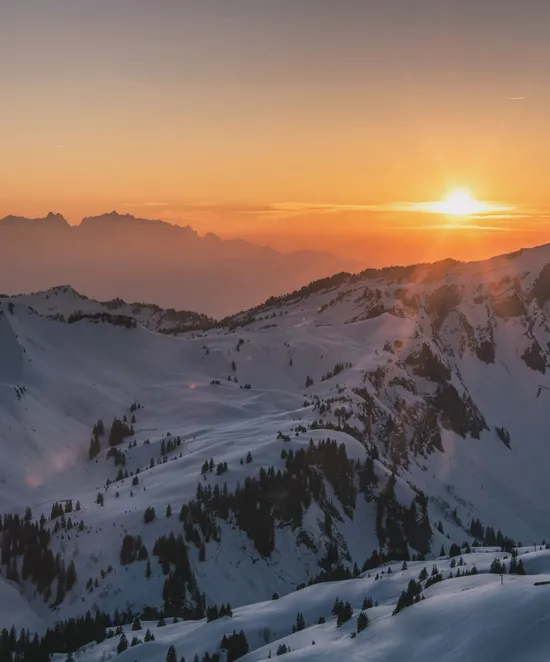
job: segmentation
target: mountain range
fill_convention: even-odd
[[[548,441],[550,382],[550,244],[471,264],[456,261],[336,274],[223,319],[118,299],[98,302],[67,286],[0,299],[0,490],[4,514],[1,533],[0,624],[48,634],[44,644],[62,660],[74,649],[82,662],[184,659],[260,661],[285,653],[289,660],[490,660],[547,660],[550,565],[550,508],[546,491],[550,453]],[[81,618],[77,633],[70,627],[69,618]],[[64,233],[63,221],[50,219]]]
[[[283,253],[238,239],[223,240],[211,232],[201,237],[189,226],[184,227],[157,220],[141,219],[112,212],[107,214],[83,219],[80,225],[72,226],[59,214],[50,213],[45,218],[31,219],[9,216],[0,220],[0,291],[10,294],[33,291],[67,282],[84,294],[101,299],[120,297],[131,300],[152,301],[166,308],[186,308],[217,316],[223,316],[259,303],[274,294],[282,294],[302,284],[339,271],[355,271],[362,265],[324,252],[306,251]],[[22,256],[31,256],[23,261]]]

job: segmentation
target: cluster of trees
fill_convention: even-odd
[[[103,421],[104,420],[100,419],[94,424],[92,432],[92,437],[90,442],[89,455],[90,460],[94,459],[100,452],[101,448],[100,438],[104,436],[105,430]]]
[[[485,419],[472,400],[468,395],[460,395],[454,385],[448,382],[445,382],[438,385],[435,395],[431,399],[431,403],[435,408],[441,412],[441,423],[444,428],[452,430],[457,434],[465,438],[469,434],[474,438],[479,439],[482,431],[488,429]]]
[[[516,546],[521,546],[521,543],[517,543],[510,537],[506,536],[499,530],[495,533],[494,529],[489,526],[485,527],[479,519],[475,518],[471,522],[469,529],[470,534],[474,537],[477,543],[483,546],[492,547],[499,546],[503,552],[504,551],[511,553]]]
[[[156,515],[155,509],[156,508],[148,506],[144,512],[143,519],[144,523],[146,524],[151,522],[155,519]]]
[[[180,436],[173,438],[169,434],[166,439],[163,438],[161,442],[160,453],[161,456],[165,456],[173,451],[181,445],[182,441]]]
[[[245,655],[249,652],[249,644],[243,629],[239,633],[233,632],[233,634],[229,636],[224,635],[220,643],[221,650],[226,651],[226,662],[231,662]]]
[[[91,320],[96,322],[99,321],[117,326],[121,326],[128,329],[136,328],[137,324],[135,319],[129,316],[118,314],[112,314],[104,312],[100,313],[85,313],[79,310],[72,313],[71,314],[68,319],[68,325],[85,319]]]
[[[205,474],[214,470],[215,464],[213,458],[210,458],[210,461],[205,461],[201,467],[201,474]],[[225,462],[216,464],[216,475],[220,475],[226,472],[228,468],[227,462]]]
[[[125,467],[127,462],[125,452],[116,447],[111,447],[108,451],[106,455],[107,459],[114,458],[114,467],[118,466]],[[126,476],[127,478],[128,473],[125,474],[119,470],[116,480],[122,480]]]
[[[148,559],[148,551],[144,544],[140,535],[135,536],[127,534],[123,539],[120,552],[120,561],[121,565],[125,565],[130,564],[136,561],[143,561]]]
[[[328,440],[315,445],[312,440],[307,449],[300,449],[295,453],[291,450],[286,454],[284,471],[275,471],[274,467],[261,468],[257,477],[247,477],[242,485],[238,483],[234,493],[228,493],[225,486],[221,491],[217,485],[214,489],[197,487],[197,499],[216,515],[227,520],[231,513],[238,526],[248,534],[257,549],[263,556],[267,556],[273,551],[275,539],[275,528],[278,523],[297,525],[301,524],[304,509],[308,508],[312,500],[321,501],[325,499],[324,475],[331,484],[344,507],[352,511],[355,505],[356,492],[354,476],[355,463],[347,458],[345,445]]]
[[[298,612],[296,618],[295,624],[293,625],[292,630],[293,633],[304,630],[306,626],[305,622],[305,618],[301,612]]]
[[[73,503],[71,499],[64,501],[64,505],[59,502],[54,502],[52,505],[50,519],[53,520],[66,514],[73,512]],[[80,511],[81,507],[80,502],[77,500],[74,510]],[[25,520],[29,522],[32,518],[32,514],[30,517],[26,513],[31,511],[29,508],[27,512],[26,510]]]
[[[509,574],[524,575],[526,574],[522,559],[518,559],[516,550],[513,551],[511,559],[509,569]],[[490,568],[490,572],[494,574],[500,574],[498,575],[506,574],[506,565],[504,561],[496,558],[492,562]]]
[[[107,636],[107,629],[121,622],[119,614],[115,611],[115,620],[111,619],[109,615],[103,612],[97,611],[94,616],[88,611],[84,617],[72,618],[65,621],[59,621],[40,638],[36,633],[32,637],[28,631],[22,630],[18,638],[14,627],[9,630],[3,629],[0,634],[0,658],[1,662],[16,660],[29,660],[33,662],[50,662],[51,655],[62,652],[70,654],[92,641],[103,642]]]
[[[232,611],[231,607],[229,603],[226,604],[228,605],[222,604],[220,608],[215,605],[206,608],[206,616],[207,622],[213,621],[226,616],[232,617]]]
[[[329,371],[322,376],[321,381],[326,381],[336,376],[341,373],[345,369],[353,367],[350,361],[345,363],[336,363],[332,371]]]
[[[514,551],[510,562],[509,571],[510,574],[525,575],[526,573],[523,563],[522,559],[517,559],[517,552]]]
[[[385,550],[385,560],[409,560],[408,546],[424,554],[429,550],[432,535],[427,508],[428,501],[423,493],[417,493],[409,509],[398,502],[395,493],[396,476],[393,472],[377,500],[377,508],[376,529],[380,547]]]
[[[353,611],[352,607],[350,603],[346,601],[345,603],[340,600],[337,597],[331,611],[333,616],[336,616],[337,620],[337,627],[339,627],[350,620],[353,615]]]
[[[6,567],[6,578],[12,581],[31,581],[35,586],[38,593],[43,596],[45,602],[49,602],[53,594],[55,604],[60,604],[64,599],[66,592],[70,591],[77,580],[75,564],[72,560],[67,567],[59,553],[54,554],[49,545],[51,536],[50,532],[45,526],[45,517],[41,518],[40,523],[25,520],[18,515],[6,515],[0,521],[0,564]]]
[[[361,633],[368,626],[369,622],[368,616],[363,612],[365,611],[361,611],[357,619],[357,623],[356,626],[357,630],[357,634]]]
[[[215,513],[205,505],[212,499],[222,499],[228,496],[228,489],[225,482],[221,490],[218,485],[214,485],[214,490],[210,485],[205,488],[199,483],[197,487],[197,498],[188,502],[181,507],[179,518],[183,525],[186,542],[191,542],[199,549],[203,548],[204,544],[208,542],[212,539],[218,542],[220,541],[220,531],[216,522]],[[229,512],[224,513],[228,516]]]
[[[191,619],[203,618],[205,614],[204,603],[204,597],[199,593],[197,583],[189,561],[187,546],[181,534],[176,537],[173,532],[168,536],[161,536],[155,541],[152,554],[158,558],[163,573],[166,577],[162,592],[164,607],[164,612],[168,615],[176,615]]]
[[[134,435],[134,430],[132,425],[128,425],[126,418],[124,415],[123,421],[115,417],[113,421],[109,432],[108,441],[110,447],[120,445],[124,440],[126,438]]]
[[[421,584],[413,579],[411,579],[406,590],[402,592],[398,600],[396,607],[393,612],[394,616],[403,609],[412,605],[420,601],[421,598],[422,588]]]
[[[357,493],[361,492],[367,500],[377,499],[379,540],[384,551],[369,560],[366,570],[388,560],[409,558],[407,544],[423,553],[428,550],[431,537],[426,498],[421,494],[417,495],[409,508],[400,505],[395,496],[395,475],[391,477],[381,495],[376,497],[374,489],[378,481],[371,456],[364,462],[348,459],[345,445],[329,439],[315,443],[311,439],[307,448],[301,448],[297,451],[283,449],[281,456],[285,461],[284,471],[261,467],[257,477],[247,477],[242,485],[238,482],[234,492],[230,493],[225,482],[222,487],[198,484],[196,499],[182,506],[179,519],[184,523],[185,538],[201,550],[200,559],[204,559],[204,543],[211,539],[219,540],[219,528],[216,523],[216,517],[234,522],[249,536],[258,551],[266,557],[274,550],[276,526],[283,525],[300,526],[304,512],[314,499],[325,511],[324,532],[328,538],[332,537],[332,518],[326,497],[324,479],[329,482],[348,516],[353,517]],[[326,563],[322,564],[322,572],[313,582],[348,578],[352,575],[349,570],[338,562],[337,545],[327,547]],[[203,471],[209,471],[215,466],[213,460],[203,464]],[[253,461],[250,453],[245,462]]]

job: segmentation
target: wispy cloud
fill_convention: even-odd
[[[491,225],[483,225],[468,223],[447,223],[443,224],[427,224],[403,227],[397,229],[408,230],[430,230],[461,231],[470,231],[503,232],[509,232],[524,231],[524,229],[515,227]]]
[[[526,99],[526,97],[522,96],[519,96],[515,97],[506,97],[506,100],[511,101],[521,101]]]
[[[433,214],[442,215],[441,201],[431,201],[409,202],[402,201],[378,204],[355,204],[292,202],[275,203],[262,210],[243,210],[239,213],[251,213],[271,215],[279,215],[301,213],[340,213],[344,212],[353,213],[397,213],[420,214]],[[483,202],[485,209],[477,213],[475,217],[493,218],[509,216],[514,209],[513,207],[490,202]]]
[[[129,208],[127,207],[138,208],[143,207],[143,208],[166,207],[170,206],[170,203],[164,202],[146,201],[148,202],[130,203],[123,203],[122,207]]]

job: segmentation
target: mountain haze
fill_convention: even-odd
[[[322,252],[308,251],[284,253],[237,239],[223,240],[210,233],[201,238],[192,228],[112,212],[99,216],[86,218],[77,226],[70,226],[61,215],[50,213],[45,218],[29,219],[10,216],[0,220],[0,291],[11,294],[38,290],[68,282],[82,293],[101,299],[120,297],[130,300],[151,301],[166,308],[186,308],[217,316],[223,316],[259,303],[272,294],[283,294],[305,282],[343,270],[356,270],[359,265],[355,262]]]

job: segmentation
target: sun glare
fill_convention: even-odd
[[[487,209],[486,205],[474,199],[468,191],[462,190],[450,192],[444,200],[436,204],[436,210],[442,214],[454,216],[468,216],[485,212]]]

